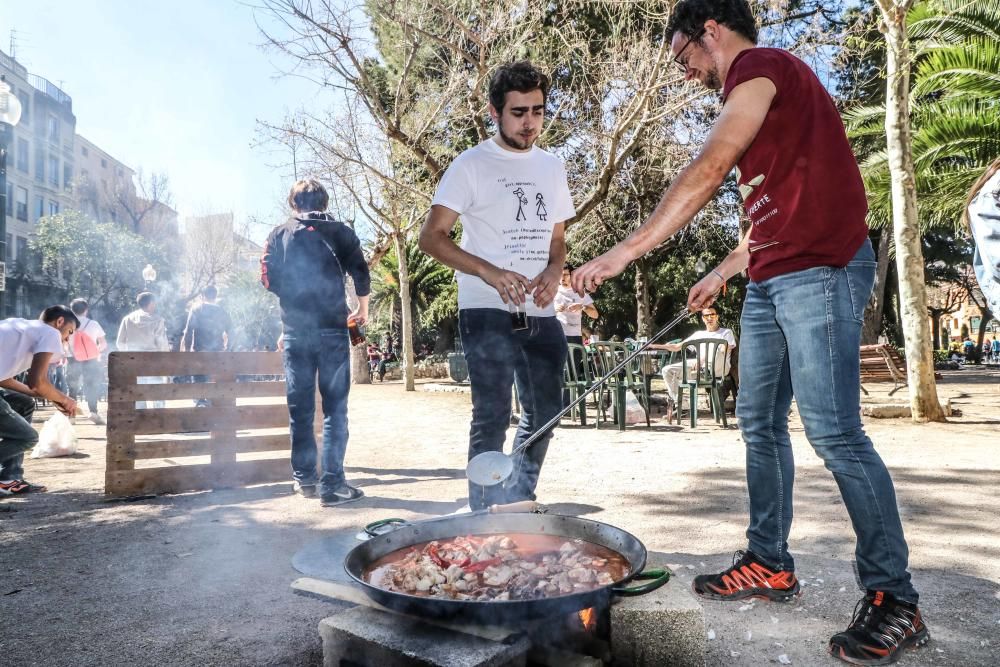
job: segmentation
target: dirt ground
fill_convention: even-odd
[[[81,451],[73,458],[27,460],[27,478],[49,486],[49,493],[0,501],[0,663],[27,665],[320,665],[319,620],[337,609],[334,605],[295,596],[290,591],[292,555],[309,542],[389,516],[416,518],[453,512],[467,503],[464,470],[470,407],[468,394],[403,391],[399,383],[352,388],[347,473],[368,495],[361,502],[334,509],[292,495],[288,484],[169,496],[131,502],[107,502],[103,495],[104,427],[80,424]],[[906,420],[866,420],[868,429],[894,476],[911,551],[911,566],[933,640],[927,647],[908,653],[899,665],[1000,665],[1000,493],[1000,371],[947,372],[939,390],[963,412],[947,424],[915,425]],[[618,430],[566,425],[556,433],[542,476],[539,499],[555,510],[612,523],[638,535],[652,553],[652,564],[670,564],[686,584],[695,574],[729,565],[733,551],[742,547],[747,516],[743,446],[737,430],[724,430],[705,417],[695,430],[659,422]],[[823,652],[828,636],[844,628],[860,595],[852,573],[853,535],[834,481],[811,450],[796,419],[792,438],[798,463],[795,496],[796,518],[790,543],[805,590],[793,605],[706,603],[708,665],[777,665],[782,654],[796,665],[838,664]],[[881,385],[873,398],[883,398],[888,387]]]

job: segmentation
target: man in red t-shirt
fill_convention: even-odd
[[[875,261],[865,221],[867,206],[862,180],[834,102],[807,64],[784,50],[756,47],[757,28],[746,0],[682,0],[675,6],[668,30],[675,60],[689,78],[722,92],[724,107],[700,154],[672,183],[647,221],[619,245],[573,272],[573,286],[580,294],[592,290],[688,224],[714,195],[733,168],[751,225],[738,247],[691,289],[687,303],[693,311],[710,306],[728,278],[748,269],[750,278],[741,319],[740,380],[747,389],[738,393],[737,414],[746,447],[750,515],[747,550],[738,551],[732,566],[717,574],[697,576],[692,586],[697,594],[715,600],[737,600],[754,597],[785,601],[801,593],[786,542],[791,528],[794,467],[787,417],[794,395],[807,437],[837,481],[857,537],[856,568],[867,593],[847,630],[832,637],[828,648],[834,656],[854,664],[884,664],[897,659],[902,648],[925,643],[929,636],[917,606],[918,597],[907,570],[908,555],[891,478],[863,428],[860,417],[859,345],[863,313],[873,288]]]

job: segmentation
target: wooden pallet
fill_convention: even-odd
[[[290,479],[290,445],[284,380],[256,379],[250,376],[280,376],[283,372],[280,352],[115,352],[109,356],[109,371],[106,481],[105,494],[115,496],[167,493],[220,488]],[[207,375],[207,383],[137,384],[138,376],[185,378],[194,374]],[[136,401],[167,401],[183,399],[188,405],[136,410]],[[238,461],[238,455],[273,451],[275,456]],[[176,462],[173,458],[195,456],[208,457],[208,462]],[[193,399],[209,399],[212,407],[194,408]],[[157,459],[163,466],[143,467]],[[279,432],[261,433],[265,429],[283,429]]]

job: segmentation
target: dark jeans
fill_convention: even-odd
[[[350,342],[348,332],[347,328],[285,332],[283,358],[286,378],[287,398],[290,420],[292,473],[295,480],[304,485],[317,484],[317,449],[314,431],[315,395],[318,380],[324,418],[323,425],[322,474],[319,478],[319,493],[332,492],[345,481],[343,466],[348,437],[347,409],[350,386]]]
[[[35,407],[34,399],[21,393],[0,389],[0,481],[9,481],[23,479],[23,463],[24,453],[34,447],[38,440],[38,434],[30,423]]]
[[[98,402],[103,390],[103,369],[100,359],[85,361],[69,360],[69,372],[71,376],[70,383],[74,395],[80,396],[82,383],[82,394],[85,398],[90,412],[96,414]]]
[[[468,458],[487,451],[502,451],[507,429],[510,424],[512,386],[516,382],[522,413],[513,444],[515,448],[560,411],[563,368],[567,354],[566,338],[556,317],[528,317],[528,330],[512,331],[510,313],[497,309],[460,309],[459,318],[460,333],[469,371],[473,405]],[[551,430],[514,461],[515,472],[507,484],[485,488],[469,483],[469,502],[472,509],[482,509],[491,505],[535,498],[535,490],[552,433]]]
[[[737,413],[747,452],[747,476],[750,501],[749,548],[766,563],[781,570],[794,570],[794,563],[786,545],[793,517],[794,462],[788,428],[788,412],[794,395],[807,438],[836,480],[857,537],[856,558],[859,577],[865,588],[889,592],[906,601],[918,601],[907,570],[908,550],[900,521],[893,483],[885,466],[865,432],[860,417],[859,347],[863,315],[873,287],[876,259],[867,240],[846,268],[816,267],[749,284],[742,315],[739,366],[741,384],[749,389],[738,394]]]

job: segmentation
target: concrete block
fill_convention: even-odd
[[[675,578],[654,592],[639,596],[622,598],[611,606],[611,648],[615,666],[636,667],[704,667],[706,658],[705,649],[706,632],[704,612],[698,600],[684,583]]]
[[[392,614],[365,607],[356,607],[319,621],[319,629],[323,645],[324,667],[339,667],[342,660],[354,665],[377,667],[524,667],[530,641],[522,636],[509,645],[432,625],[410,617]]]

